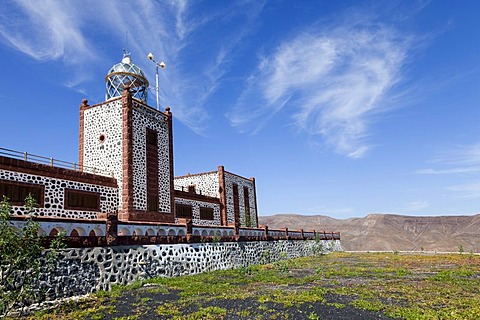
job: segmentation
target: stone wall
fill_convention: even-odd
[[[104,213],[115,212],[118,205],[117,188],[112,183],[112,179],[105,178],[106,181],[96,181],[94,175],[84,175],[84,181],[77,181],[75,174],[81,174],[70,170],[61,170],[65,173],[63,179],[50,177],[44,173],[46,166],[39,165],[37,166],[39,174],[33,174],[10,170],[4,170],[0,167],[0,181],[14,183],[22,183],[28,185],[43,187],[43,203],[39,200],[41,207],[36,210],[38,216],[42,217],[70,219],[85,219],[85,221],[98,219],[99,213]],[[92,211],[67,209],[66,201],[66,189],[84,192],[91,192],[99,195],[100,199],[99,210]],[[12,216],[25,216],[25,210],[24,206],[12,205]]]
[[[254,264],[268,263],[287,258],[311,256],[316,254],[342,250],[340,240],[280,240],[278,241],[232,242],[162,245],[122,246],[64,249],[61,253],[61,259],[55,271],[43,274],[40,285],[46,292],[47,300],[51,300],[82,295],[102,290],[109,290],[112,285],[128,284],[134,281],[158,276],[171,277],[211,271],[250,266]]]

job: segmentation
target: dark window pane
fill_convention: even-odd
[[[214,220],[214,212],[213,208],[207,208],[201,207],[200,210],[200,219],[203,220]]]
[[[192,206],[188,205],[179,204],[175,204],[175,210],[177,219],[178,218],[189,218],[191,219],[193,215],[192,212],[193,214]]]
[[[41,185],[37,185],[24,183],[20,183],[2,180],[0,183],[0,201],[5,196],[7,197],[12,205],[23,206],[25,202],[25,199],[30,193],[40,207],[43,205],[43,199],[44,187]]]
[[[100,195],[97,193],[80,191],[65,189],[65,209],[82,210],[92,211],[96,211],[100,210]]]

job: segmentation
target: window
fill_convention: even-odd
[[[24,205],[25,199],[30,193],[39,206],[43,206],[44,189],[44,185],[39,185],[0,180],[0,200],[3,200],[3,196],[6,196],[9,200],[11,205],[22,206]]]
[[[200,207],[200,219],[203,220],[214,220],[214,212],[213,208]]]
[[[195,185],[189,185],[188,188],[188,192],[191,193],[196,193],[196,189]]]
[[[233,191],[233,198],[234,212],[235,222],[241,221],[240,220],[240,215],[239,192],[237,183],[232,185]]]
[[[157,146],[157,132],[153,130],[147,128],[146,135],[146,139],[147,145],[152,145]]]
[[[192,206],[188,205],[180,204],[175,204],[175,210],[177,219],[178,218],[189,218],[191,219],[193,215],[192,212]]]
[[[149,196],[147,199],[147,210],[150,211],[158,211],[159,208],[158,203],[158,196]]]
[[[98,211],[100,210],[100,195],[97,193],[81,191],[68,189],[65,189],[65,209],[75,210]]]
[[[249,192],[249,191],[248,187],[244,187],[244,199],[245,217],[245,222],[247,227],[251,227],[250,207]]]
[[[159,175],[159,166],[157,138],[157,132],[147,128],[146,131],[146,147],[147,183],[147,211],[159,211],[159,192],[158,188],[159,182],[158,183]]]

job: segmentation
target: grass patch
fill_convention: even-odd
[[[318,319],[325,318],[325,310],[332,308],[346,312],[357,309],[366,312],[365,317],[380,313],[389,317],[407,319],[480,319],[480,256],[469,254],[409,254],[393,253],[340,253],[287,260],[275,263],[173,278],[158,278],[125,286],[114,286],[110,292],[99,292],[91,299],[74,303],[67,303],[57,308],[32,315],[30,319],[128,319],[141,318],[148,313],[167,319],[222,319],[228,314],[247,319],[294,319],[299,318]]]

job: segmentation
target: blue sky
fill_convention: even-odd
[[[321,214],[339,218],[358,217],[373,213],[393,213],[411,215],[454,215],[480,213],[480,1],[474,1],[185,1],[2,1],[0,6],[0,53],[2,68],[0,79],[1,116],[0,147],[23,151],[73,162],[78,161],[78,107],[84,97],[92,104],[103,101],[105,96],[104,77],[111,66],[120,61],[126,41],[134,63],[142,68],[151,83],[155,84],[155,67],[146,57],[150,51],[168,66],[160,72],[160,99],[162,107],[170,106],[174,116],[175,175],[216,170],[218,165],[224,165],[226,170],[257,179],[257,195],[260,215],[283,213]],[[153,85],[150,91],[149,104],[155,106]]]

